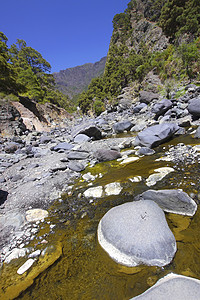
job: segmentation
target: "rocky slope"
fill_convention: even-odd
[[[80,93],[84,90],[86,90],[92,78],[98,77],[102,75],[104,71],[106,61],[106,57],[103,57],[101,60],[95,63],[88,63],[81,66],[78,66],[73,68],[69,68],[53,74],[57,86],[59,90],[63,93],[67,95],[71,98],[76,95]]]

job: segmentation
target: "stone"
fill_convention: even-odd
[[[18,144],[14,142],[9,142],[11,143],[6,144],[5,148],[5,152],[8,153],[13,153],[19,148],[19,144]]]
[[[134,107],[133,108],[133,113],[138,113],[145,107],[147,107],[147,104],[145,103],[141,103],[139,104]]]
[[[101,198],[103,193],[103,189],[102,186],[97,186],[99,187],[93,187],[88,189],[84,192],[84,196],[88,198],[92,197],[93,198]]]
[[[91,140],[91,138],[84,134],[78,134],[74,139],[74,143],[80,144],[81,143],[86,142]]]
[[[77,172],[81,172],[82,171],[86,168],[86,164],[80,163],[82,162],[74,161],[70,161],[68,165],[68,168],[73,171]]]
[[[125,131],[129,131],[132,127],[133,125],[130,121],[126,120],[128,121],[118,122],[113,125],[113,129],[115,133],[121,133]]]
[[[194,135],[194,138],[200,138],[200,126],[199,126],[196,131]]]
[[[60,143],[52,149],[55,151],[64,150],[71,150],[74,146],[66,142],[61,142],[63,143]]]
[[[174,134],[178,131],[179,127],[177,124],[173,123],[165,123],[161,124],[155,125],[149,127],[145,129],[137,135],[137,136],[134,143],[135,146],[143,146],[151,148],[153,148],[163,143],[172,138]]]
[[[139,99],[141,103],[144,103],[149,104],[152,100],[157,99],[157,100],[159,99],[159,95],[156,93],[145,91],[141,91],[139,94]]]
[[[105,193],[107,196],[112,195],[117,195],[121,193],[119,192],[121,192],[123,188],[121,186],[119,182],[112,182],[114,183],[110,183],[105,186]]]
[[[198,118],[200,117],[200,98],[193,98],[193,99],[189,101],[188,108],[189,113],[192,114],[193,117]]]
[[[151,200],[157,203],[164,211],[183,215],[192,216],[194,215],[197,209],[197,205],[193,199],[188,196],[188,194],[179,189],[175,190],[149,190],[144,192],[136,197],[135,200]]]
[[[193,278],[181,275],[171,273],[162,278],[154,285],[142,294],[138,296],[132,298],[129,300],[165,300],[169,299],[174,300],[195,300],[199,299],[200,291],[200,280]]]
[[[17,270],[17,274],[21,275],[27,271],[32,266],[35,261],[35,260],[31,258],[29,259]]]
[[[71,160],[80,160],[87,159],[89,157],[89,153],[88,152],[78,151],[71,151],[67,156],[68,159]]]
[[[155,115],[155,119],[158,119],[159,116],[163,115],[172,107],[172,103],[171,101],[167,99],[164,99],[154,105],[152,108],[152,113],[156,114]]]
[[[46,135],[42,135],[40,138],[40,143],[42,144],[46,144],[50,142],[51,141],[51,137]]]
[[[146,185],[150,187],[151,186],[155,185],[157,182],[158,181],[162,180],[164,177],[170,173],[176,171],[173,168],[169,167],[163,167],[156,169],[153,171],[157,173],[152,174],[148,177],[146,181]]]
[[[27,248],[15,248],[10,252],[9,252],[5,259],[5,263],[7,263],[7,264],[11,262],[12,260],[17,259],[20,257],[24,257],[27,254],[28,250]]]
[[[94,122],[86,122],[76,127],[72,132],[72,136],[74,137],[78,135],[79,134],[84,134],[91,138],[93,138],[97,140],[101,139],[102,135],[101,132]]]
[[[120,152],[114,150],[106,149],[98,149],[95,153],[96,158],[101,162],[114,160],[121,157],[121,156]]]
[[[139,157],[128,157],[124,159],[120,164],[128,164],[136,161],[139,160]]]
[[[103,217],[99,223],[98,228],[98,241],[102,248],[108,253],[110,257],[118,263],[126,266],[133,267],[142,264],[150,266],[165,266],[171,262],[176,252],[176,241],[166,221],[164,213],[160,207],[153,201],[148,200],[146,201],[136,201],[123,204],[109,210]]]
[[[153,155],[155,152],[153,149],[146,147],[142,147],[137,151],[137,155]]]
[[[41,209],[31,209],[27,211],[26,212],[26,220],[29,222],[33,222],[40,221],[46,218],[47,216],[48,218],[48,211]]]
[[[34,258],[38,257],[41,253],[41,249],[40,251],[39,249],[35,251],[30,254],[29,254],[28,258]]]

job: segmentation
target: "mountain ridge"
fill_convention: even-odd
[[[96,77],[100,77],[103,73],[105,68],[106,58],[106,56],[94,63],[88,63],[74,67],[65,69],[58,72],[53,73],[58,90],[67,95],[72,99],[75,96],[83,91],[87,89],[88,86],[92,79]]]

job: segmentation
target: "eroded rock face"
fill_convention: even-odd
[[[98,240],[103,249],[109,254],[112,259],[121,264],[132,267],[142,264],[158,266],[163,266],[169,264],[173,258],[176,251],[176,242],[174,237],[168,226],[163,212],[155,202],[148,200],[146,201],[139,201],[127,203],[121,205],[113,208],[108,211],[101,220],[98,227]]]
[[[200,291],[200,280],[198,280],[194,278],[184,276],[171,273],[166,276],[158,281],[157,283],[142,294],[138,296],[131,299],[129,300],[151,300],[149,299],[158,300],[174,299],[179,300],[195,300],[199,299]]]

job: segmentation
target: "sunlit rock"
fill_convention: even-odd
[[[26,220],[29,222],[34,222],[44,220],[47,216],[48,218],[48,212],[46,210],[40,209],[32,209],[27,211],[26,212]]]
[[[138,296],[132,298],[129,300],[151,300],[149,299],[158,300],[165,300],[169,299],[174,300],[195,300],[199,299],[200,291],[200,280],[194,278],[188,277],[171,273],[166,276],[158,281],[157,283],[142,294]]]
[[[120,194],[121,190],[123,189],[120,184],[119,182],[116,182],[108,184],[105,186],[105,192],[107,196],[112,195],[116,195]]]
[[[27,271],[32,266],[35,261],[35,260],[31,258],[27,260],[17,271],[18,274],[21,275]]]
[[[140,159],[138,158],[140,157],[128,157],[124,159],[120,164],[126,164],[134,162]]]
[[[104,215],[99,224],[98,229],[98,240],[103,249],[108,253],[110,257],[120,264],[132,267],[142,264],[145,264],[151,266],[163,266],[169,264],[173,258],[176,251],[176,241],[166,221],[164,213],[160,207],[153,201],[148,200],[146,201],[136,201],[120,205],[111,209]]]
[[[99,198],[102,197],[103,191],[103,190],[102,186],[97,186],[99,187],[95,187],[87,189],[84,193],[84,196],[88,198],[91,197],[95,198]]]
[[[156,202],[164,211],[179,214],[185,215],[192,216],[194,215],[197,209],[197,206],[194,200],[188,196],[189,195],[181,190],[177,189],[178,190],[149,190],[144,192],[136,197],[135,200],[151,200]]]
[[[9,252],[5,259],[5,263],[7,263],[7,264],[11,262],[11,261],[20,257],[23,257],[27,254],[28,250],[27,248],[15,248],[10,252]]]
[[[163,167],[153,170],[157,173],[152,174],[148,177],[146,181],[146,185],[150,187],[151,186],[155,185],[158,181],[162,180],[164,177],[170,173],[176,171],[173,168],[169,167]]]

